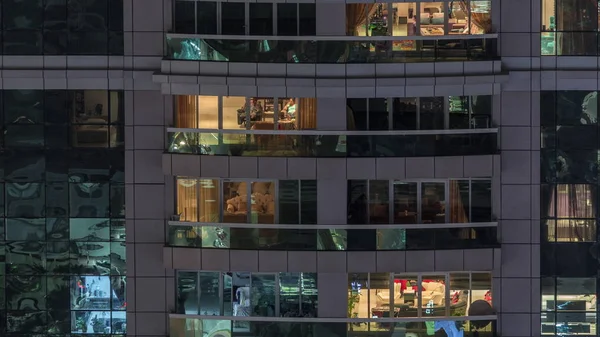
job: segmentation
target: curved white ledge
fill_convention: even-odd
[[[185,128],[175,128],[169,127],[166,132],[212,133],[239,134],[255,135],[253,134],[264,135],[301,135],[330,136],[407,136],[430,135],[453,135],[498,133],[498,128],[472,129],[455,129],[433,130],[398,130],[376,131],[349,131],[345,130],[337,131],[313,130],[264,130],[230,129],[207,129]]]
[[[237,40],[258,41],[262,40],[285,41],[334,41],[339,42],[343,41],[350,42],[363,42],[386,41],[407,41],[421,40],[425,41],[448,40],[462,40],[485,39],[493,39],[498,38],[498,34],[463,35],[446,35],[424,36],[286,36],[232,35],[215,35],[166,33],[167,38],[182,38],[216,40]]]
[[[425,224],[359,224],[355,225],[349,224],[331,225],[281,224],[263,224],[241,223],[215,223],[193,222],[169,221],[167,225],[172,226],[205,227],[238,228],[249,229],[288,229],[321,230],[335,229],[350,230],[379,229],[436,229],[459,228],[474,228],[497,227],[498,223],[494,222],[468,223],[447,223]]]

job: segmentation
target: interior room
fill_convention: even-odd
[[[471,273],[458,273],[414,274],[409,275],[384,273],[368,273],[350,274],[348,282],[348,317],[353,318],[411,317],[478,316],[493,315],[491,283],[491,273]],[[368,329],[366,326],[357,325],[354,330]]]
[[[542,322],[541,331],[543,335],[595,335],[597,331],[596,314],[596,306],[597,302],[596,293],[596,278],[559,278],[555,280],[551,278],[542,278],[542,296],[541,300]]]
[[[596,189],[594,185],[586,184],[559,184],[551,186],[545,186],[542,190],[542,212],[546,218],[547,232],[549,242],[595,242],[596,240],[596,195]]]
[[[275,223],[276,211],[276,181],[258,181],[254,182],[242,181],[224,181],[205,179],[199,179],[177,178],[177,217],[180,221],[201,222],[246,223],[271,224]]]
[[[371,4],[347,4],[346,9],[347,31],[348,35],[363,36],[427,36],[450,35],[477,35],[491,32],[491,0],[457,0],[455,1],[433,2],[408,2],[396,3],[392,2]],[[416,45],[415,40],[394,41],[393,50],[398,51],[415,49]]]
[[[72,333],[120,333],[126,331],[126,278],[121,276],[112,277],[106,276],[75,276],[71,278],[71,307],[73,316],[72,325]]]
[[[123,140],[122,129],[116,125],[123,123],[123,115],[122,102],[123,97],[117,92],[102,90],[79,90],[72,92],[71,120],[72,128],[71,136],[72,146],[77,147],[117,147],[123,144]]]
[[[242,129],[255,130],[281,130],[314,129],[316,125],[316,98],[268,97],[207,96],[177,96],[175,111],[175,121],[176,127],[187,128],[238,130]],[[218,126],[221,119],[221,127]]]

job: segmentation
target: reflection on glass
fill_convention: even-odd
[[[448,303],[450,311],[449,312],[450,316],[467,316],[467,309],[469,302],[469,297],[470,283],[469,274],[451,273],[449,277],[450,287],[450,292],[449,290],[450,297]]]
[[[446,214],[445,183],[441,182],[425,182],[421,184],[421,223],[445,223]]]
[[[271,274],[252,274],[251,281],[251,294],[252,316],[272,317],[275,316],[276,311],[275,304],[276,303],[275,298],[275,275]]]
[[[269,40],[239,40],[188,38],[168,36],[167,41],[167,59],[178,60],[186,60],[228,62],[291,63],[393,63],[442,61],[475,60],[492,60],[497,58],[495,48],[496,38],[483,38],[473,37],[466,40],[429,40],[423,43],[413,41],[401,41],[400,50],[391,50],[392,41],[375,42],[366,44],[362,41]],[[232,35],[245,35],[241,33]]]
[[[389,204],[389,181],[385,181],[381,180],[377,181],[372,179],[369,183],[369,223],[374,224],[386,224],[390,223]]]

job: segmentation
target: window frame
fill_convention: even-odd
[[[472,219],[472,202],[473,198],[472,189],[472,181],[489,181],[491,186],[492,178],[459,178],[455,179],[424,179],[402,180],[389,180],[388,183],[388,214],[389,224],[394,224],[395,203],[394,194],[394,186],[398,183],[417,183],[417,192],[416,196],[417,204],[417,224],[423,224],[422,215],[422,189],[423,183],[444,183],[445,188],[444,193],[445,202],[447,205],[450,201],[450,183],[453,181],[468,181],[469,185],[469,208],[468,217],[469,221]],[[367,212],[366,219],[370,219],[370,209],[369,205],[371,205],[370,194],[371,181],[387,181],[387,180],[367,179],[349,179],[348,182],[353,181],[360,181],[365,183],[365,189],[367,198],[366,203],[367,207],[366,212]],[[491,212],[490,221],[493,221],[495,216],[494,207],[494,193],[492,189],[490,196],[490,206]],[[445,214],[445,224],[451,223],[450,220],[450,212],[447,207]],[[350,200],[347,200],[348,209],[347,210],[347,214],[350,210]],[[347,199],[350,195],[350,191],[347,191]]]

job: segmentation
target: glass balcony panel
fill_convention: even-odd
[[[281,40],[277,39],[267,40],[249,39],[245,40],[223,39],[212,39],[196,37],[184,37],[171,35],[167,37],[167,51],[166,60],[186,60],[228,62],[289,63],[393,63],[476,60],[492,60],[497,59],[495,47],[497,41],[495,37],[486,38],[480,37],[474,37],[455,39],[442,38],[434,40],[397,40],[392,39],[370,41],[365,39],[355,41],[343,40],[338,41],[292,40]],[[398,44],[409,45],[409,48],[395,48]]]
[[[498,246],[496,227],[475,227],[412,229],[395,228],[361,229],[317,229],[279,228],[258,228],[203,226],[187,226],[174,224],[169,226],[169,246],[176,247],[258,250],[335,251],[366,251],[389,250],[463,249],[493,248]]]
[[[473,133],[469,132],[453,134],[421,135],[319,135],[310,134],[262,133],[252,131],[247,133],[168,131],[169,144],[166,152],[185,154],[236,156],[289,157],[407,157],[442,156],[487,155],[497,153],[497,133],[493,131],[481,133]]]

